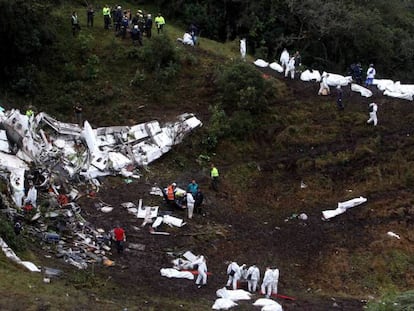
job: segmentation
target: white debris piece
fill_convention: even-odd
[[[337,74],[331,73],[327,73],[325,72],[321,75],[323,76],[328,74],[327,78],[327,82],[329,86],[335,86],[335,87],[339,85],[341,86],[345,86],[352,82],[352,77],[350,76],[344,76]]]
[[[18,264],[22,265],[32,272],[41,272],[41,270],[35,265],[31,262],[27,261],[22,261],[7,244],[1,237],[0,239],[0,246],[3,252],[7,258],[13,261]]]
[[[137,218],[144,219],[147,217],[152,218],[156,218],[158,214],[158,212],[159,206],[155,206],[151,207],[147,206],[141,206],[143,207],[139,208],[138,207]]]
[[[164,215],[163,218],[163,222],[168,225],[172,226],[181,227],[185,225],[186,223],[183,221],[184,220],[173,216],[168,215]]]
[[[183,257],[190,261],[190,262],[194,262],[199,259],[198,256],[197,256],[190,251],[186,251],[183,255]]]
[[[373,96],[372,91],[357,84],[353,83],[351,85],[351,90],[355,92],[359,92],[363,97],[368,97],[366,98]]]
[[[223,298],[219,298],[217,299],[216,299],[214,304],[212,307],[213,310],[227,310],[236,306],[237,306],[237,303],[229,299]]]
[[[338,207],[334,210],[327,210],[322,212],[324,220],[325,219],[327,219],[332,218],[343,213],[348,209],[359,205],[364,203],[368,200],[367,199],[361,196],[359,198],[355,198],[344,202],[338,202]]]
[[[268,65],[270,64],[262,59],[256,59],[258,60],[254,61],[254,64],[259,67],[266,68],[264,67],[270,66]]]
[[[387,234],[388,236],[393,237],[399,239],[401,239],[399,235],[391,231],[388,231]]]
[[[159,270],[162,276],[170,278],[183,278],[187,279],[192,280],[194,279],[194,275],[191,272],[187,271],[179,271],[173,268],[163,268]]]
[[[275,302],[275,304],[273,304],[267,305],[262,307],[261,311],[283,311],[283,309],[281,305],[279,303]]]

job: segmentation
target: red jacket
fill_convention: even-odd
[[[123,241],[125,237],[125,233],[124,229],[123,229],[119,227],[118,227],[114,229],[114,234],[116,242],[117,241]]]

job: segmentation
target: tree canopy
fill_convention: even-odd
[[[222,41],[246,37],[249,51],[259,57],[270,59],[277,59],[283,47],[301,51],[303,63],[309,67],[316,66],[323,69],[345,71],[351,63],[360,62],[366,66],[370,63],[374,63],[380,76],[409,80],[413,80],[411,72],[414,67],[412,54],[414,50],[414,21],[412,1],[386,0],[365,1],[343,0],[259,0],[255,1],[241,0],[226,0],[222,1],[212,0],[199,1],[187,0],[155,0],[156,5],[163,8],[163,12],[171,18],[179,18],[186,24],[195,23],[201,28],[203,36]]]

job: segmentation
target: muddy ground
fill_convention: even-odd
[[[317,205],[306,202],[306,194],[311,189],[304,189],[301,195],[280,194],[283,190],[273,192],[267,182],[282,162],[288,166],[289,160],[256,156],[261,166],[261,183],[252,186],[257,190],[248,193],[232,192],[231,181],[226,178],[226,171],[233,165],[230,161],[218,163],[222,176],[219,193],[209,189],[208,167],[201,169],[195,166],[190,169],[175,170],[173,181],[168,166],[180,152],[176,149],[149,166],[149,171],[143,171],[143,177],[128,184],[123,179],[116,177],[106,178],[95,198],[84,197],[78,201],[82,207],[84,217],[98,228],[109,230],[118,222],[126,229],[127,243],[139,243],[145,245],[145,251],[126,250],[122,256],[113,251],[111,257],[117,264],[112,268],[97,267],[97,272],[110,279],[113,284],[125,287],[125,295],[133,295],[137,287],[142,288],[148,293],[191,301],[199,299],[213,303],[216,298],[215,291],[226,284],[226,261],[232,260],[249,265],[257,263],[263,276],[266,264],[280,268],[279,293],[295,298],[296,300],[278,299],[285,310],[362,310],[366,300],[370,295],[370,288],[359,292],[348,287],[352,273],[345,279],[342,266],[344,262],[342,257],[364,246],[371,247],[372,236],[376,234],[374,226],[381,226],[381,230],[393,227],[405,219],[401,214],[389,219],[390,211],[385,213],[385,217],[379,217],[368,207],[356,208],[330,221],[322,221],[321,210],[335,208],[335,199],[329,198]],[[148,194],[154,184],[165,186],[174,181],[184,189],[192,177],[196,179],[205,195],[202,215],[196,214],[183,228],[173,228],[163,225],[158,230],[169,232],[170,236],[149,234],[149,226],[141,227],[142,221],[129,214],[120,204],[124,202],[137,202],[142,197],[144,205],[160,205],[160,212],[170,211],[161,197]],[[379,117],[385,137],[394,142],[411,130],[403,124],[397,129],[391,130],[391,125],[398,123],[398,118],[410,113],[412,103],[384,98],[376,90],[374,97],[368,100],[345,89],[344,93],[345,113],[360,111],[362,105],[375,101],[380,105]],[[172,257],[166,253],[172,252],[179,254],[188,250],[205,255],[211,275],[205,288],[197,289],[193,281],[163,278],[159,272],[160,268],[171,267]],[[318,84],[286,80],[273,72],[264,69],[265,73],[285,82],[293,98],[305,98],[335,106],[335,91],[331,96],[322,98],[316,95]],[[401,189],[397,193],[384,195],[373,192],[368,200],[384,205],[395,196],[410,196]],[[286,187],[295,187],[295,194],[301,191],[298,176],[292,176],[286,173]],[[347,149],[355,144],[355,138],[349,137],[348,141],[339,145],[326,146],[327,150]],[[98,211],[94,205],[99,202],[104,202],[116,208],[106,215]],[[264,200],[277,202],[279,208],[274,211],[260,208]],[[310,217],[307,221],[289,218],[293,213],[304,212]],[[186,218],[186,210],[173,210],[173,216]],[[241,303],[238,310],[252,310],[251,303]],[[159,303],[148,300],[145,305],[157,307]],[[346,173],[338,171],[338,178],[346,178]],[[199,114],[207,115],[206,109]],[[152,111],[152,115],[157,115],[157,111]],[[323,120],[324,116],[314,116]],[[388,246],[393,242],[383,242]],[[338,266],[331,263],[337,260]],[[160,118],[164,115],[160,109]]]

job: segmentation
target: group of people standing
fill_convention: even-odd
[[[290,55],[286,48],[284,48],[281,54],[280,59],[280,63],[285,73],[285,77],[286,77],[290,74],[291,79],[294,79],[298,68],[302,65],[301,58],[299,51],[297,51],[292,55]]]
[[[120,36],[124,39],[129,31],[133,43],[142,45],[142,38],[144,35],[148,38],[152,37],[153,20],[151,14],[145,13],[141,10],[137,10],[136,14],[133,16],[130,9],[123,10],[121,6],[117,5],[111,8],[108,4],[103,6],[102,13],[104,20],[104,29],[114,28],[116,36]],[[74,37],[78,34],[81,28],[77,13],[76,11],[73,11],[71,18],[72,32]],[[165,25],[165,20],[161,13],[158,13],[154,20],[158,34],[162,33]],[[94,23],[95,11],[92,5],[89,5],[86,12],[87,18],[87,27],[93,27]]]
[[[235,291],[238,287],[238,283],[242,281],[246,281],[248,286],[248,291],[253,293],[257,291],[258,287],[258,283],[260,280],[260,270],[255,263],[247,269],[246,264],[239,266],[237,262],[232,262],[228,264],[227,270],[228,280],[226,286],[231,288]],[[265,295],[267,299],[273,294],[277,294],[278,287],[279,273],[279,269],[276,268],[266,267],[261,286],[261,293]]]

